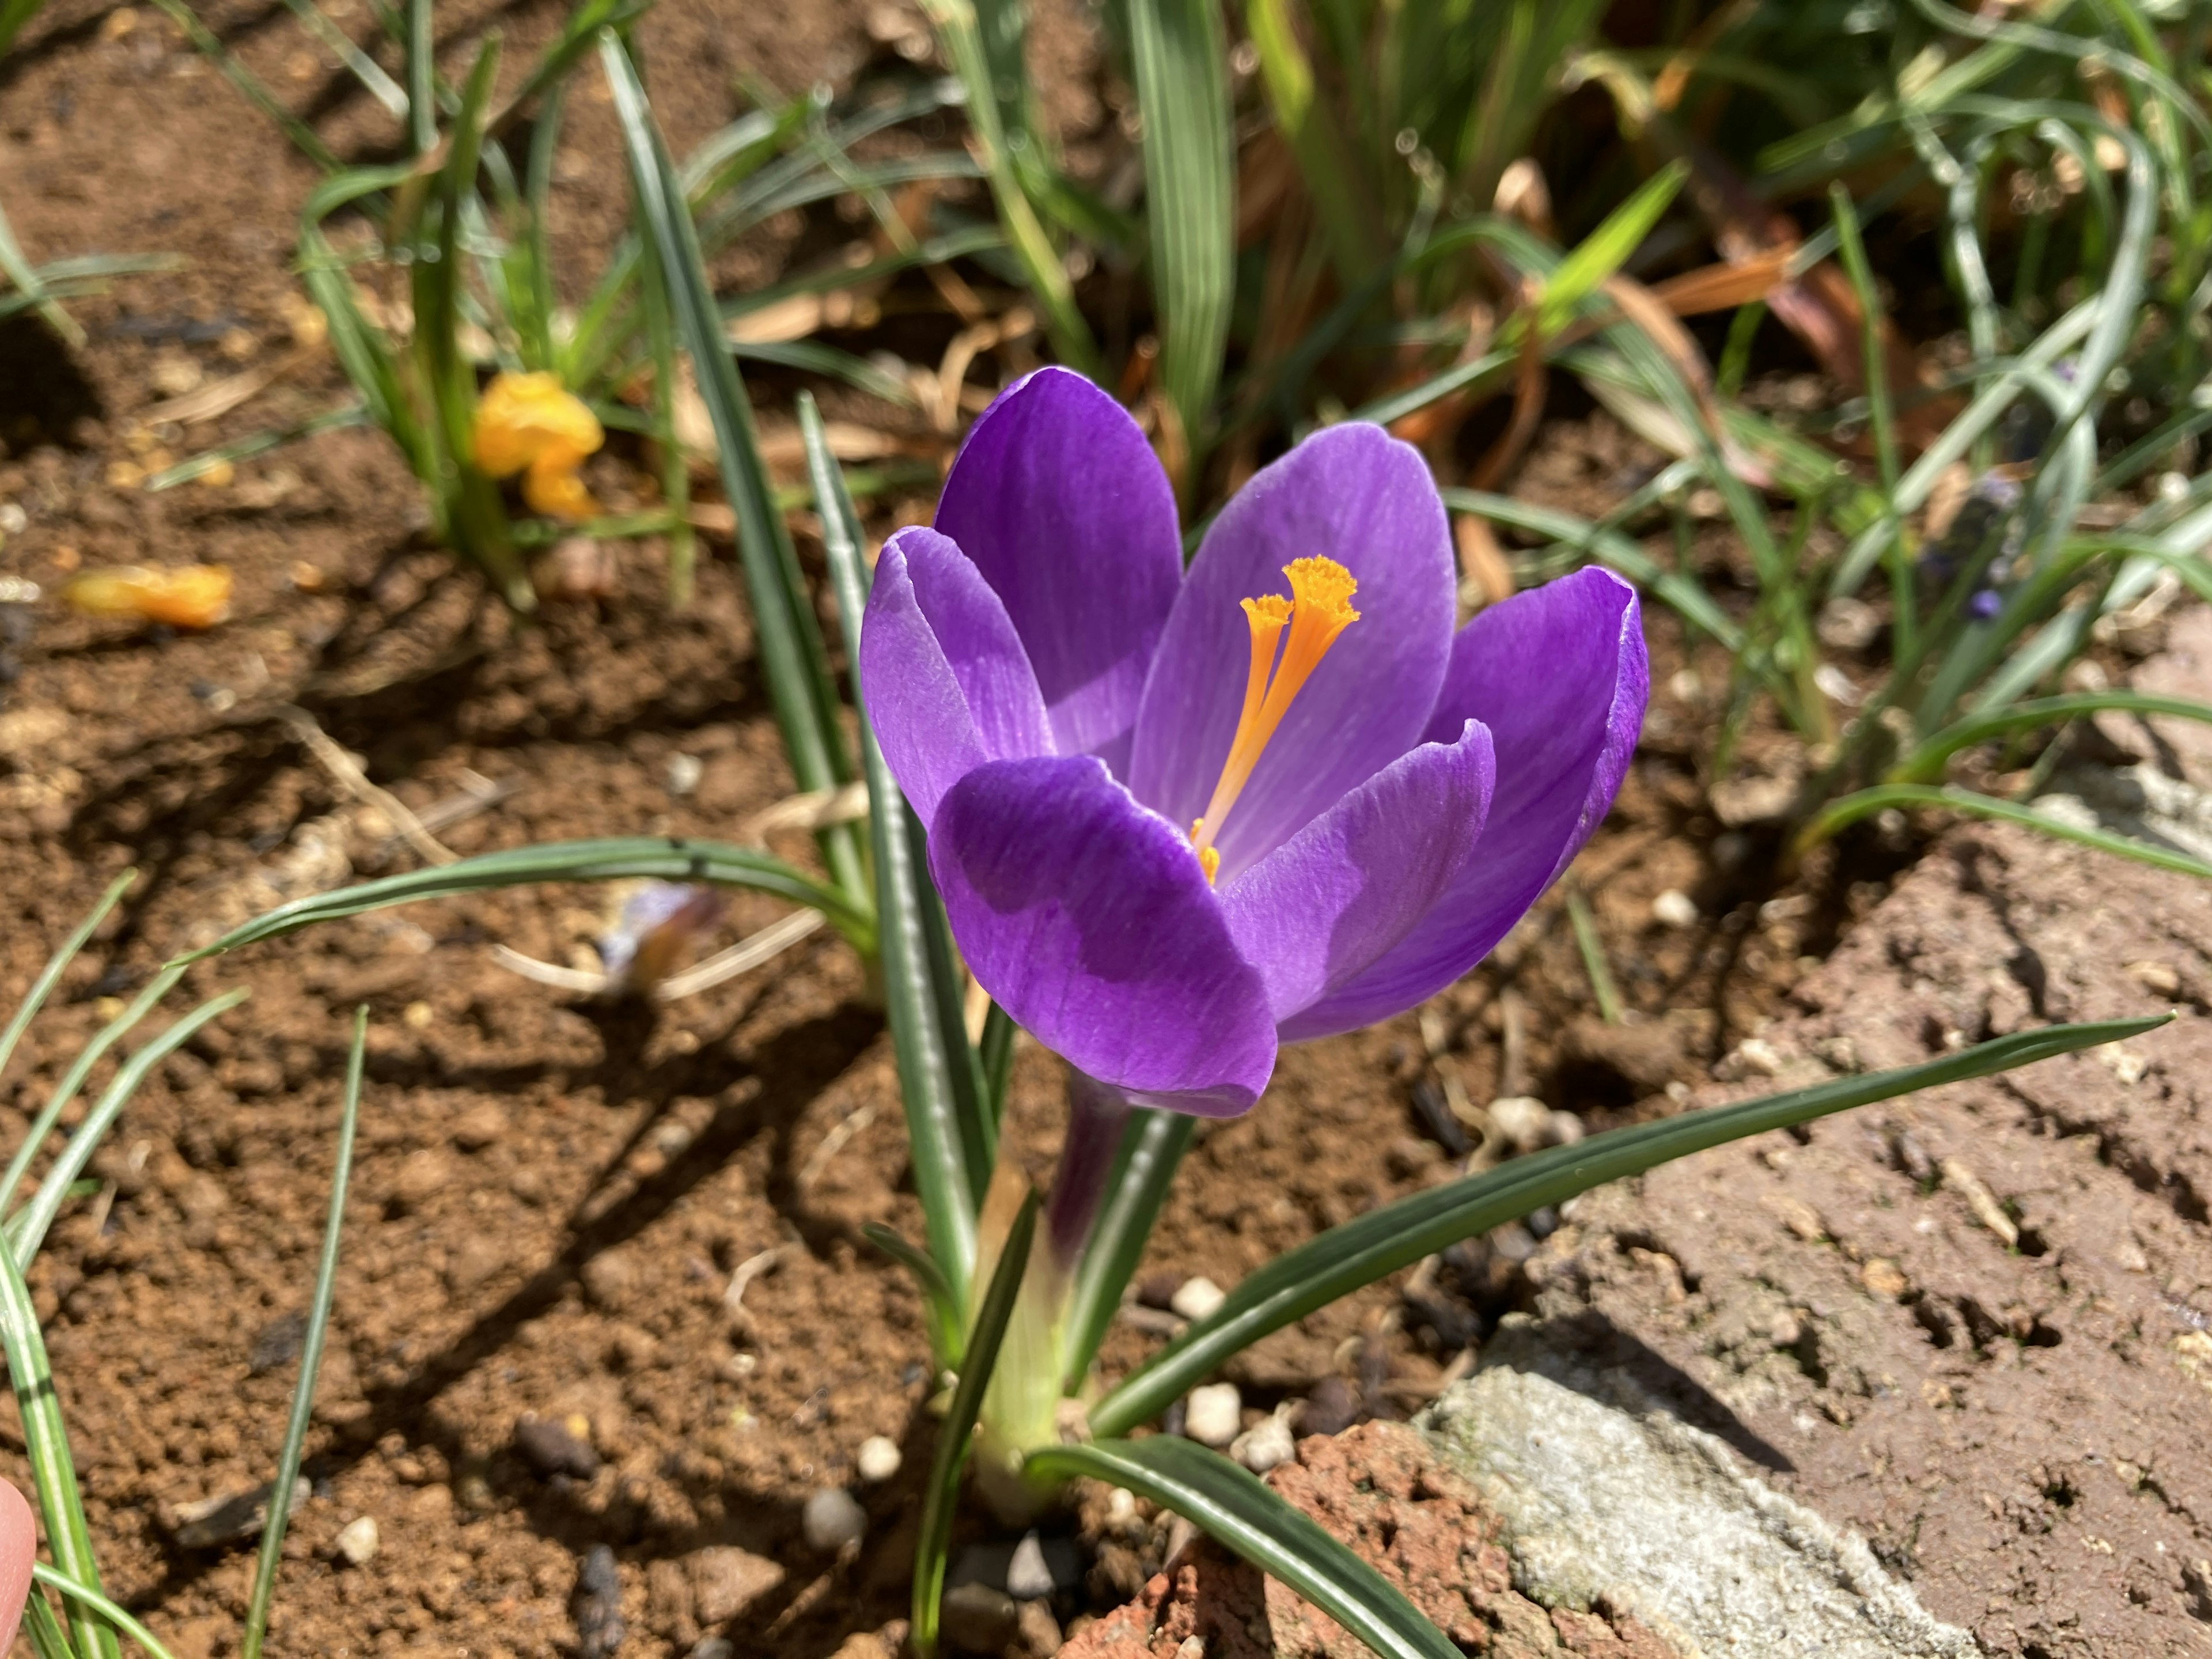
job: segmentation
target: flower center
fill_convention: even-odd
[[[1358,582],[1344,566],[1323,556],[1297,559],[1285,568],[1292,598],[1268,594],[1241,601],[1251,635],[1251,658],[1243,708],[1224,769],[1203,815],[1192,826],[1189,837],[1210,884],[1216,878],[1221,857],[1212,842],[1291,703],[1338,635],[1361,615],[1349,605]],[[1278,642],[1282,642],[1281,662],[1276,662]]]

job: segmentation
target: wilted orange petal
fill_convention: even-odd
[[[598,419],[582,401],[562,387],[556,377],[546,373],[501,374],[488,383],[477,407],[472,440],[472,458],[478,469],[494,478],[511,476],[551,457],[562,457],[570,468],[602,446],[605,434]]]
[[[537,513],[577,523],[597,515],[599,508],[577,474],[578,459],[563,454],[543,455],[530,466],[525,477],[522,492],[526,503]]]
[[[233,574],[224,566],[195,565],[172,568],[118,568],[86,571],[72,578],[62,589],[63,601],[79,611],[99,616],[134,617],[183,629],[206,629],[228,616]]]

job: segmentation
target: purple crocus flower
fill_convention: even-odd
[[[1611,574],[1590,568],[1487,609],[1455,633],[1455,571],[1445,512],[1419,455],[1371,424],[1325,428],[1261,472],[1221,511],[1186,574],[1175,505],[1164,473],[1129,415],[1081,376],[1048,368],[1016,383],[978,420],[946,481],[934,527],[901,530],[884,547],[859,647],[865,701],[889,765],[927,830],[929,861],[960,949],[981,986],[1042,1042],[1125,1102],[1208,1115],[1242,1113],[1267,1085],[1279,1044],[1358,1028],[1413,1006],[1474,967],[1565,866],[1608,809],[1631,755],[1648,696],[1648,667],[1634,591]]]

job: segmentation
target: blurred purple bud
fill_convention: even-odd
[[[720,920],[723,906],[722,895],[711,888],[653,881],[639,888],[625,903],[614,928],[598,943],[611,990],[618,994],[643,994],[681,966],[698,942]]]

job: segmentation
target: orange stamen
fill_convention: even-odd
[[[1252,658],[1240,720],[1218,781],[1203,815],[1192,827],[1191,840],[1209,882],[1214,880],[1220,860],[1212,842],[1291,703],[1337,636],[1360,615],[1349,603],[1358,582],[1342,565],[1327,557],[1309,556],[1284,568],[1293,596],[1288,602],[1273,593],[1242,601],[1251,632]],[[1275,663],[1277,644],[1288,624],[1280,665]]]

